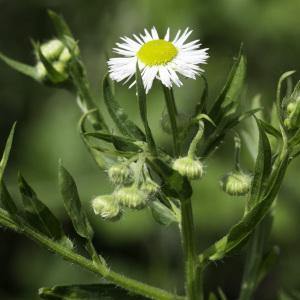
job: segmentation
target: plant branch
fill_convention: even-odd
[[[65,259],[86,269],[96,274],[101,276],[108,281],[113,283],[127,290],[151,299],[160,300],[184,300],[184,297],[176,295],[164,290],[146,284],[124,276],[109,269],[103,264],[95,263],[91,260],[86,258],[85,257],[74,252],[68,248],[38,232],[25,223],[22,228],[19,228],[10,217],[3,209],[0,209],[0,226],[3,226],[18,232],[24,233],[26,236],[44,246],[51,251],[57,253]]]

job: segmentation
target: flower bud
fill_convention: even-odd
[[[203,167],[203,165],[201,161],[193,159],[188,156],[176,159],[173,163],[173,169],[183,176],[185,176],[192,180],[194,179],[198,179],[202,177],[204,172]]]
[[[61,53],[59,57],[59,61],[66,63],[70,61],[71,57],[72,57],[70,52],[69,49],[65,47]]]
[[[45,80],[47,76],[47,71],[45,67],[42,62],[38,62],[35,67],[36,72],[37,76],[37,78],[41,81]]]
[[[44,57],[49,60],[57,60],[60,55],[63,51],[64,49],[64,45],[61,41],[57,39],[53,39],[41,45],[41,51]]]
[[[119,163],[114,165],[109,168],[108,173],[109,178],[111,181],[113,183],[118,185],[123,184],[129,184],[132,182],[133,178],[133,172],[131,168],[126,164]]]
[[[230,195],[235,196],[242,196],[246,195],[249,191],[251,187],[251,185],[252,177],[249,175],[245,173],[238,171],[232,171],[227,174],[221,179],[220,184],[223,191]]]
[[[154,195],[159,191],[160,187],[158,184],[151,179],[149,178],[147,178],[143,184],[141,186],[142,191],[149,195]]]
[[[298,98],[292,99],[292,100],[287,106],[286,113],[287,111],[287,116],[284,121],[284,125],[289,129],[296,129],[300,127],[300,96],[296,97]]]
[[[114,221],[119,220],[122,215],[122,212],[119,205],[115,200],[113,196],[109,195],[102,195],[104,196],[99,196],[93,199],[92,201],[92,205],[94,212],[96,215],[100,215],[104,220]]]
[[[135,186],[132,186],[128,187],[123,187],[119,189],[114,193],[114,197],[117,202],[121,205],[129,208],[136,209],[141,209],[145,207],[147,203],[148,199],[148,197],[146,193],[141,190],[140,190]]]

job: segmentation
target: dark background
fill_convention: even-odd
[[[299,71],[300,35],[300,2],[296,0],[240,0],[211,0],[207,1],[187,0],[183,1],[165,0],[85,1],[0,0],[0,51],[16,59],[29,63],[34,63],[30,39],[44,41],[52,37],[54,32],[46,13],[47,7],[63,14],[79,41],[83,56],[95,94],[101,102],[100,83],[106,70],[104,53],[112,48],[119,36],[142,31],[144,27],[156,26],[162,34],[170,26],[173,33],[180,28],[191,27],[194,31],[192,38],[200,37],[204,46],[210,48],[210,59],[205,69],[209,81],[211,101],[218,92],[242,41],[248,61],[247,84],[243,100],[247,105],[255,94],[262,93],[262,102],[267,111],[274,100],[276,83],[282,72],[293,69]],[[13,121],[18,120],[16,137],[6,178],[7,183],[15,198],[19,199],[16,176],[19,169],[36,190],[43,201],[63,220],[66,228],[70,228],[57,187],[57,163],[60,158],[75,177],[80,193],[97,229],[96,243],[101,252],[115,269],[153,284],[171,289],[182,290],[182,258],[177,229],[173,226],[163,228],[154,222],[149,211],[127,214],[119,223],[107,224],[94,217],[90,207],[90,200],[93,196],[113,191],[104,174],[99,172],[82,143],[76,129],[80,113],[72,96],[65,91],[44,87],[21,75],[0,62],[0,136],[1,150]],[[25,238],[1,229],[0,236],[0,299],[8,300],[23,299],[37,299],[37,289],[42,286],[89,282],[97,282],[97,278],[51,254]],[[300,288],[300,244],[299,231],[300,221],[299,162],[295,161],[289,170],[278,200],[271,243],[279,245],[281,250],[280,259],[272,273],[262,284],[255,298],[259,300],[275,299],[279,289],[291,290]],[[218,153],[207,162],[205,179],[195,185],[194,201],[196,224],[199,235],[200,248],[204,248],[227,231],[242,215],[244,199],[230,197],[223,194],[218,185],[219,178],[232,167],[232,143],[228,139]],[[231,300],[237,298],[244,258],[242,254],[227,259],[209,268],[205,283],[207,289],[215,289],[220,285]],[[163,99],[160,89],[156,85],[149,96],[151,122],[157,138],[162,145],[169,145],[169,137],[160,132],[158,120],[163,109]],[[185,111],[196,101],[200,91],[199,82],[186,81],[183,88],[175,90],[179,106]],[[133,118],[138,119],[134,91],[118,86],[117,91],[120,99]],[[246,168],[252,168],[249,152],[244,148],[242,153]]]

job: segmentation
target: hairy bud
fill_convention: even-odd
[[[114,165],[109,168],[108,173],[109,178],[111,181],[113,183],[118,185],[123,184],[130,184],[133,180],[133,172],[131,168],[126,164],[119,163]]]
[[[202,162],[198,160],[193,159],[188,156],[176,159],[173,163],[173,169],[183,176],[185,176],[192,180],[201,178],[203,176],[204,170]]]
[[[148,199],[148,197],[146,193],[140,190],[135,186],[131,186],[129,187],[123,187],[114,192],[114,197],[117,202],[121,205],[132,209],[141,209],[145,207],[147,203]]]
[[[119,205],[115,200],[113,196],[109,195],[102,195],[104,196],[99,196],[93,199],[92,201],[92,205],[94,212],[96,215],[100,215],[104,220],[115,221],[119,220],[122,216],[122,212]]]
[[[227,174],[221,179],[220,184],[223,191],[230,195],[235,196],[242,196],[246,195],[249,191],[251,187],[251,185],[252,177],[249,175],[240,171],[232,171]]]
[[[149,178],[147,178],[143,184],[141,186],[142,191],[149,195],[154,195],[159,191],[160,187],[158,184],[151,179]]]
[[[298,96],[289,103],[286,110],[287,116],[284,121],[284,125],[289,129],[296,129],[300,127],[300,96]]]

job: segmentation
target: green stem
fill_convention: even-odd
[[[201,277],[201,271],[198,260],[197,256],[196,247],[196,242],[194,226],[193,219],[191,198],[186,199],[182,199],[181,204],[181,223],[180,225],[182,242],[185,260],[185,286],[186,290],[187,300],[203,300],[203,295]]]
[[[204,129],[204,125],[203,121],[199,121],[199,128],[197,133],[193,139],[190,145],[188,152],[188,156],[192,159],[194,159],[196,154],[197,146],[203,135]]]
[[[28,225],[24,224],[22,228],[18,228],[14,222],[4,210],[0,209],[0,225],[7,227],[13,230],[24,234],[33,240],[44,246],[51,251],[60,255],[65,259],[86,269],[121,287],[136,294],[141,295],[150,299],[161,300],[185,300],[184,297],[173,294],[169,292],[124,276],[109,269],[103,264],[95,264],[92,260],[85,258],[85,257],[74,252],[70,249],[38,232]]]
[[[177,158],[180,154],[180,148],[178,136],[178,130],[176,118],[177,114],[177,110],[173,92],[172,89],[170,89],[162,85],[164,93],[166,104],[167,109],[170,121],[172,134],[174,150],[174,154]]]

